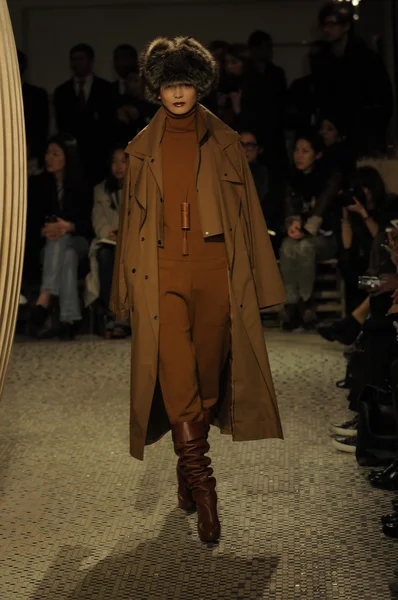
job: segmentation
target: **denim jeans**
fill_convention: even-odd
[[[283,242],[280,251],[280,267],[284,284],[285,286],[288,304],[297,304],[301,299],[306,302],[312,298],[316,275],[316,265],[317,261],[323,261],[335,258],[338,250],[338,245],[335,236],[326,237],[319,235],[312,237],[306,237],[301,240],[296,240],[286,237]]]
[[[78,264],[80,259],[87,255],[89,246],[88,241],[83,237],[66,234],[54,242],[47,239],[44,249],[44,259],[41,291],[46,291],[55,296],[59,296],[60,308],[60,318],[63,322],[82,320],[78,292]]]

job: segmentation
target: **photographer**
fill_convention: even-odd
[[[315,281],[317,261],[327,260],[335,257],[338,251],[338,242],[335,234],[334,203],[341,184],[341,174],[322,160],[323,142],[316,131],[310,130],[298,136],[294,152],[294,160],[295,166],[289,182],[286,204],[285,220],[287,235],[283,241],[280,252],[280,265],[288,300],[282,318],[285,330],[291,330],[298,326],[300,320],[305,327],[311,327],[316,319],[312,303],[313,290]]]

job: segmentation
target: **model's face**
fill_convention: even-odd
[[[45,161],[46,171],[50,173],[56,174],[64,172],[66,164],[66,159],[65,154],[61,147],[55,143],[51,143],[48,147],[45,156]]]
[[[164,107],[170,112],[177,115],[182,115],[189,112],[197,103],[197,94],[196,90],[192,85],[182,84],[177,84],[167,87],[161,88],[160,93],[160,98]]]
[[[120,148],[113,153],[112,160],[111,170],[114,177],[119,180],[123,180],[125,176],[127,162],[125,153]]]
[[[296,144],[294,152],[294,162],[297,169],[302,172],[309,172],[313,167],[316,161],[320,156],[316,154],[312,146],[308,140],[299,139]]]
[[[250,132],[243,132],[241,135],[241,145],[243,149],[244,153],[249,164],[257,160],[260,150],[257,141],[256,137]]]
[[[326,18],[322,26],[324,34],[325,40],[329,43],[335,43],[340,41],[349,31],[350,27],[350,23],[339,23],[335,17],[331,16]]]
[[[230,54],[226,54],[225,63],[225,70],[229,75],[238,76],[242,76],[244,68],[244,64],[242,60]]]
[[[338,131],[334,125],[326,119],[322,121],[320,129],[320,134],[326,147],[330,147],[340,141],[341,141],[341,137]]]
[[[76,77],[82,78],[86,77],[92,73],[93,69],[93,62],[89,56],[84,52],[79,51],[72,54],[70,61],[72,71]]]

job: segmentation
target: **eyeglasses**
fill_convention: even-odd
[[[256,143],[250,142],[240,142],[242,147],[249,150],[254,151],[258,146]]]

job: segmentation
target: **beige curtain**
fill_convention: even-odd
[[[25,238],[26,204],[26,164],[25,131],[20,77],[15,43],[6,0],[0,0],[0,398],[2,393],[13,340],[19,299]]]

